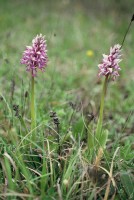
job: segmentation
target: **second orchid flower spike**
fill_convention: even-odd
[[[99,69],[99,74],[97,75],[102,76],[100,75],[105,76],[111,76],[113,80],[117,79],[115,78],[119,76],[119,73],[118,72],[120,71],[119,62],[121,62],[121,58],[120,60],[121,54],[121,45],[117,44],[115,45],[113,46],[115,47],[111,47],[110,50],[110,54],[108,55],[103,54],[103,58],[102,63],[98,65]]]

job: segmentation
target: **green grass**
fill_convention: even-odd
[[[133,91],[134,85],[134,71],[133,67],[134,59],[133,53],[134,47],[134,23],[127,36],[123,49],[123,57],[121,74],[116,82],[110,82],[105,103],[104,118],[104,122],[103,127],[109,131],[109,139],[103,156],[97,157],[95,162],[96,152],[88,152],[87,143],[88,132],[87,127],[93,132],[97,123],[97,114],[99,107],[102,83],[97,76],[98,70],[97,66],[100,62],[102,58],[102,53],[108,53],[110,46],[116,43],[121,43],[126,29],[133,13],[128,13],[128,5],[123,7],[123,1],[116,6],[114,3],[112,8],[110,2],[101,7],[97,10],[98,4],[76,1],[58,1],[55,4],[53,1],[15,0],[0,0],[0,92],[1,96],[0,101],[0,199],[36,199],[45,200],[56,199],[65,200],[86,199],[90,200],[95,199],[103,199],[105,194],[106,189],[113,157],[118,147],[120,147],[113,161],[113,176],[116,187],[111,183],[109,197],[118,200],[133,199],[134,183],[133,173],[134,143],[134,103],[134,95]],[[36,110],[37,124],[36,135],[37,141],[31,141],[30,122],[30,76],[26,71],[24,66],[19,63],[26,45],[30,45],[33,38],[40,33],[46,35],[48,50],[49,63],[45,73],[39,74],[35,81],[36,95]],[[55,111],[60,121],[59,131],[50,116],[50,111]],[[16,117],[13,109],[13,105],[19,105],[19,110],[20,118]],[[87,50],[92,50],[95,56],[89,57],[86,55]],[[89,114],[94,114],[96,118],[90,122]],[[60,137],[60,157],[58,156],[59,146],[58,141]],[[121,12],[121,8],[127,9],[125,13]]]

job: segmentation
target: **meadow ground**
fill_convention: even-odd
[[[78,199],[84,200],[101,199],[106,198],[106,189],[108,185],[110,168],[112,169],[112,177],[108,193],[108,199],[116,199],[122,200],[134,198],[134,180],[133,175],[134,163],[134,91],[134,23],[133,23],[125,41],[122,52],[123,54],[120,76],[116,81],[109,83],[105,102],[104,119],[103,128],[107,129],[109,133],[107,144],[103,154],[96,162],[96,151],[89,153],[87,140],[88,136],[88,131],[90,128],[94,132],[96,126],[98,115],[102,85],[102,80],[97,77],[98,69],[97,65],[101,62],[103,53],[109,53],[110,47],[117,43],[121,43],[133,13],[134,2],[130,1],[129,5],[123,1],[110,3],[104,0],[100,3],[96,0],[96,2],[84,1],[73,1],[65,0],[60,1],[10,0],[0,0],[0,7],[0,105],[0,199],[38,199],[42,200],[57,199],[67,199],[71,200]],[[26,72],[25,67],[19,63],[26,45],[31,45],[32,38],[41,33],[46,36],[49,62],[47,67],[44,73],[39,73],[35,79],[36,93],[36,114],[37,119],[36,140],[32,142],[30,128],[30,74]],[[56,112],[60,125],[57,127],[50,115],[51,111]],[[15,110],[16,106],[19,111],[19,118]]]

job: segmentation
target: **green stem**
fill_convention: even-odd
[[[46,159],[45,147],[44,138],[44,133],[42,136],[42,143],[43,155],[43,159],[42,172],[41,176],[42,174],[42,176],[40,180],[41,195],[42,200],[44,197],[45,199],[45,191],[47,187],[47,180],[45,176],[47,173],[47,169],[46,164],[47,166]]]
[[[33,134],[33,141],[35,141],[35,131],[32,130],[35,129],[36,127],[36,120],[35,105],[35,96],[34,81],[34,77],[32,77],[31,80],[31,131],[33,131],[32,136]]]
[[[22,128],[23,126],[25,130],[25,134],[22,136],[26,136],[24,135],[28,134],[28,130],[22,116],[19,116],[20,124],[21,122]]]
[[[101,96],[100,108],[99,117],[97,125],[96,134],[96,138],[98,141],[99,142],[101,135],[102,130],[103,118],[104,106],[104,102],[106,93],[108,80],[108,76],[106,76],[106,77],[103,84],[103,88]]]

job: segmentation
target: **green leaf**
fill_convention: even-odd
[[[73,128],[73,132],[77,139],[78,136],[80,136],[82,137],[82,134],[84,130],[84,125],[82,117],[81,116],[75,124],[74,124]]]
[[[93,124],[90,124],[90,126],[88,126],[88,149],[89,151],[94,148],[95,144],[94,140],[95,142],[95,136],[93,130]]]
[[[134,199],[134,178],[131,173],[127,172],[121,172],[120,176],[122,184],[124,188],[124,189],[126,192],[129,198],[129,200],[132,199]]]
[[[99,141],[102,148],[105,148],[107,142],[108,136],[109,131],[106,129],[104,130],[102,130],[101,137],[100,136],[100,141]]]

